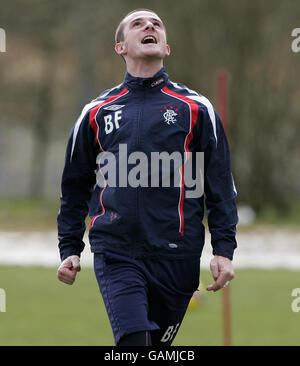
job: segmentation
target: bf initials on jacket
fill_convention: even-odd
[[[120,125],[119,126],[119,122],[122,118],[122,110],[118,110],[111,114],[105,115],[104,118],[105,128],[105,132],[106,134],[110,134],[114,129],[119,129]]]

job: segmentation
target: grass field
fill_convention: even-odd
[[[6,312],[0,312],[0,345],[113,345],[112,333],[92,269],[83,268],[73,286],[68,286],[61,283],[56,279],[56,268],[1,266],[0,271],[0,287],[6,291]],[[300,273],[284,270],[252,270],[236,270],[236,277],[231,285],[232,325],[232,345],[300,345],[300,313],[294,313],[291,309],[291,304],[294,299],[291,295],[292,289],[300,287]],[[222,322],[222,292],[210,293],[206,292],[204,301],[198,309],[187,313],[182,326],[173,345],[189,346],[200,345],[223,345]],[[202,282],[204,286],[211,284],[211,274],[207,271],[202,271]]]

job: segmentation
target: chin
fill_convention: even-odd
[[[148,50],[144,52],[143,51],[143,56],[147,58],[163,59],[165,57],[165,53],[164,55],[163,52],[156,50]]]

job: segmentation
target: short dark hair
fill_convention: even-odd
[[[143,11],[150,12],[156,14],[153,10],[148,9],[144,8],[139,8],[130,12],[125,16],[123,18],[119,24],[116,30],[115,37],[115,43],[118,43],[124,40],[124,27],[125,25],[124,20],[130,15],[136,12]]]

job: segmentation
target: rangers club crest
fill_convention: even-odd
[[[176,121],[177,122],[176,116],[180,116],[182,114],[177,112],[179,112],[179,110],[178,109],[173,107],[174,106],[170,106],[168,107],[164,106],[162,110],[159,111],[162,113],[163,113],[163,118],[164,116],[165,121],[169,126],[171,122],[173,125]]]

